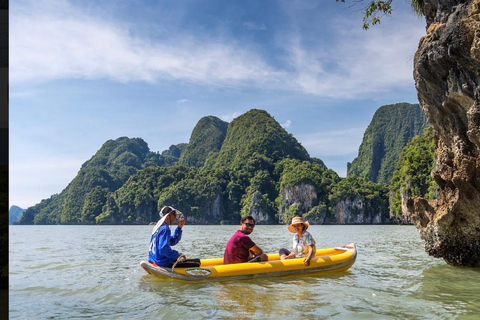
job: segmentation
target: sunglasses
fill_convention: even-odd
[[[244,223],[245,225],[253,228],[255,227],[255,224],[248,223]]]

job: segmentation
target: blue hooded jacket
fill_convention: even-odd
[[[179,253],[178,251],[172,249],[171,247],[177,244],[181,240],[182,230],[181,228],[177,227],[174,232],[174,236],[171,236],[171,232],[169,226],[164,222],[157,231],[152,235],[150,244],[149,253],[149,262],[153,262],[160,266],[171,267],[178,257]]]

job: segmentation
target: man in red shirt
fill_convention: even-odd
[[[246,262],[252,262],[267,261],[268,257],[261,248],[256,245],[250,238],[248,235],[253,232],[255,225],[255,221],[252,216],[248,216],[241,219],[241,228],[237,230],[227,243],[224,255],[224,264],[230,264]]]

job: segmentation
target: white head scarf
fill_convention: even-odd
[[[164,206],[160,211],[159,214],[161,218],[157,223],[153,229],[152,234],[152,235],[156,233],[159,228],[165,221],[168,216],[172,213],[177,212],[175,211],[177,210],[172,207],[168,206]],[[172,210],[167,213],[165,213],[166,210],[167,212],[166,207]]]

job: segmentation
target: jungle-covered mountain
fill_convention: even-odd
[[[179,163],[187,166],[199,168],[203,166],[208,158],[211,166],[211,164],[217,156],[225,139],[227,132],[228,123],[219,119],[218,117],[211,116],[201,118],[192,132],[190,140],[180,158]]]
[[[311,223],[324,224],[351,224],[392,223],[389,214],[387,187],[364,178],[352,176],[342,179],[319,159],[310,157],[305,148],[272,117],[266,111],[253,109],[236,118],[229,124],[213,116],[200,119],[193,131],[188,144],[174,145],[160,154],[150,151],[146,142],[139,138],[122,138],[107,141],[91,159],[84,163],[76,177],[61,193],[53,196],[26,210],[19,223],[26,224],[147,224],[158,219],[158,212],[162,205],[171,205],[184,212],[189,224],[238,224],[241,215],[252,214],[260,224],[287,223],[295,215],[304,215]]]
[[[424,129],[423,135],[413,137],[402,151],[400,155],[400,159],[396,165],[389,187],[390,191],[389,195],[390,211],[390,215],[396,218],[402,223],[411,223],[410,214],[406,204],[409,198],[418,197],[423,197],[424,199],[431,200],[438,198],[439,187],[431,177],[431,173],[434,169],[435,163],[435,146],[433,129],[430,127]]]
[[[9,215],[9,225],[11,225],[18,222],[22,215],[25,210],[15,205],[14,205],[10,207],[8,217]]]
[[[96,154],[82,165],[77,175],[72,181],[60,194],[56,194],[27,209],[18,223],[25,224],[72,224],[87,223],[91,221],[90,216],[101,212],[101,207],[92,208],[91,202],[103,199],[105,195],[118,189],[138,170],[153,166],[160,166],[174,163],[173,156],[167,158],[159,154],[150,151],[146,142],[139,138],[132,138],[122,137],[115,140],[107,140]]]
[[[421,134],[428,125],[425,114],[420,108],[418,104],[398,103],[399,104],[388,105],[380,107],[375,113],[370,124],[364,134],[363,140],[359,148],[358,157],[351,162],[347,164],[347,176],[353,176],[364,177],[371,181],[385,184],[389,184],[394,172],[395,166],[399,159],[401,152],[411,138]]]

